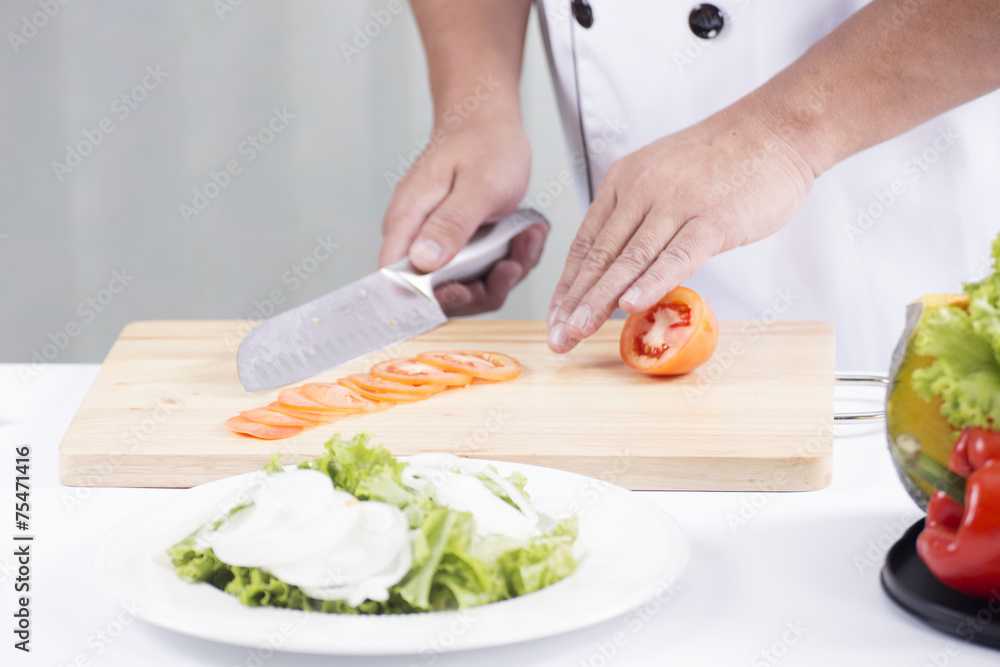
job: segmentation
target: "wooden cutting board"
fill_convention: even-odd
[[[834,339],[831,325],[817,322],[722,322],[718,352],[708,364],[685,377],[659,378],[638,374],[621,364],[617,345],[623,320],[612,320],[570,354],[561,357],[548,351],[542,321],[456,321],[391,349],[317,376],[326,381],[365,370],[378,360],[437,349],[487,349],[514,355],[523,365],[522,375],[512,382],[474,385],[378,413],[354,416],[307,430],[291,440],[265,441],[238,436],[222,426],[226,418],[275,400],[277,389],[246,395],[238,382],[235,356],[242,326],[237,321],[146,321],[129,324],[115,343],[60,445],[60,481],[71,486],[185,487],[260,468],[278,450],[287,464],[317,455],[332,434],[370,431],[397,455],[431,451],[549,466],[596,477],[636,490],[811,490],[829,485],[831,468]]]

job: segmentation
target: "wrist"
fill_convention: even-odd
[[[770,83],[748,95],[737,103],[741,116],[753,118],[765,134],[769,135],[782,147],[783,151],[810,180],[817,178],[843,158],[838,154],[836,137],[829,127],[824,100],[816,90],[809,96],[788,95],[772,89]]]
[[[505,77],[492,74],[485,74],[466,80],[434,95],[434,126],[450,133],[465,125],[483,123],[494,124],[499,123],[521,127],[520,102],[517,81]]]

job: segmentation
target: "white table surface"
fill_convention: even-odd
[[[879,587],[878,576],[885,547],[920,515],[894,474],[880,425],[838,427],[834,448],[833,486],[818,492],[773,494],[761,493],[652,492],[642,494],[674,516],[692,540],[692,560],[674,595],[663,604],[650,604],[645,613],[622,617],[576,632],[502,648],[437,655],[365,659],[279,653],[260,664],[418,667],[468,665],[495,666],[714,665],[908,665],[967,666],[1000,664],[1000,652],[953,641],[898,610]],[[119,627],[130,616],[98,592],[89,575],[89,561],[97,543],[110,528],[135,511],[178,490],[146,489],[70,489],[57,482],[57,446],[99,367],[95,365],[52,365],[26,385],[13,365],[0,365],[0,437],[4,454],[0,485],[6,503],[13,503],[14,447],[27,443],[32,449],[32,531],[36,537],[32,567],[32,653],[13,650],[13,515],[0,536],[0,588],[3,592],[3,665],[61,666],[66,665],[259,665],[246,649],[187,637],[138,621]],[[874,407],[868,400],[839,401],[838,408]],[[86,497],[81,503],[68,502],[80,493]],[[743,511],[745,523],[733,522]]]

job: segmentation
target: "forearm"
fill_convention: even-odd
[[[994,0],[876,0],[859,11],[757,91],[741,101],[770,124],[796,148],[817,176],[844,158],[900,134],[952,108],[1000,88],[1000,4]]]
[[[431,91],[434,102],[436,126],[446,128],[458,118],[470,115],[501,117],[520,122],[518,85],[531,0],[412,0],[412,6],[422,37],[427,58]]]

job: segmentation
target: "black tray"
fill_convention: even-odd
[[[916,551],[916,541],[925,524],[923,518],[907,530],[905,534],[889,549],[881,575],[882,586],[892,600],[922,621],[946,633],[966,641],[1000,649],[1000,599],[983,599],[962,593],[948,587],[938,581],[919,558]]]

